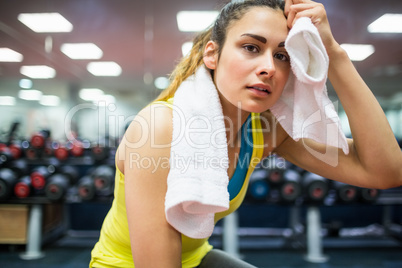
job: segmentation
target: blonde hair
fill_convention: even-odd
[[[169,86],[164,90],[160,94],[156,99],[156,101],[164,101],[172,97],[175,93],[182,82],[190,76],[194,74],[198,67],[203,64],[204,50],[206,45],[210,40],[211,36],[212,28],[211,28],[203,32],[201,32],[193,39],[193,46],[189,53],[184,57],[180,61],[170,76],[171,82]]]

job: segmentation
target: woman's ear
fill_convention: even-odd
[[[203,60],[206,67],[212,70],[216,69],[217,63],[217,46],[215,42],[213,41],[208,41],[208,42],[205,47]]]

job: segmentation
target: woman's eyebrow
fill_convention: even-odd
[[[243,36],[247,36],[255,39],[265,44],[267,43],[267,39],[266,38],[262,36],[249,33],[246,33],[241,35],[243,38]],[[278,47],[285,47],[285,42],[283,41],[278,44]]]
[[[253,38],[265,44],[267,41],[267,39],[261,36],[253,34],[247,33],[240,35],[243,36],[248,36]]]

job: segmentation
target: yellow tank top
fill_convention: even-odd
[[[125,204],[124,174],[116,167],[114,198],[111,208],[105,218],[102,226],[99,240],[94,247],[91,253],[91,259],[89,267],[134,267],[130,244],[127,218]],[[215,223],[227,215],[238,209],[244,199],[247,189],[249,178],[255,167],[261,161],[264,145],[259,114],[251,113],[251,122],[253,141],[253,146],[252,155],[243,185],[237,195],[230,200],[228,211],[220,212],[215,215]],[[208,238],[202,239],[195,239],[182,235],[182,268],[190,268],[198,266],[203,258],[213,247],[208,243]],[[153,102],[155,104],[162,104],[172,108],[173,102],[173,98],[166,101]]]

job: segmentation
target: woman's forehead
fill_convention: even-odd
[[[235,35],[241,35],[246,32],[256,33],[270,36],[274,35],[279,38],[286,38],[289,30],[287,26],[286,19],[282,11],[273,9],[268,7],[253,7],[245,13],[241,19],[234,21],[228,30],[228,35],[231,33]]]

